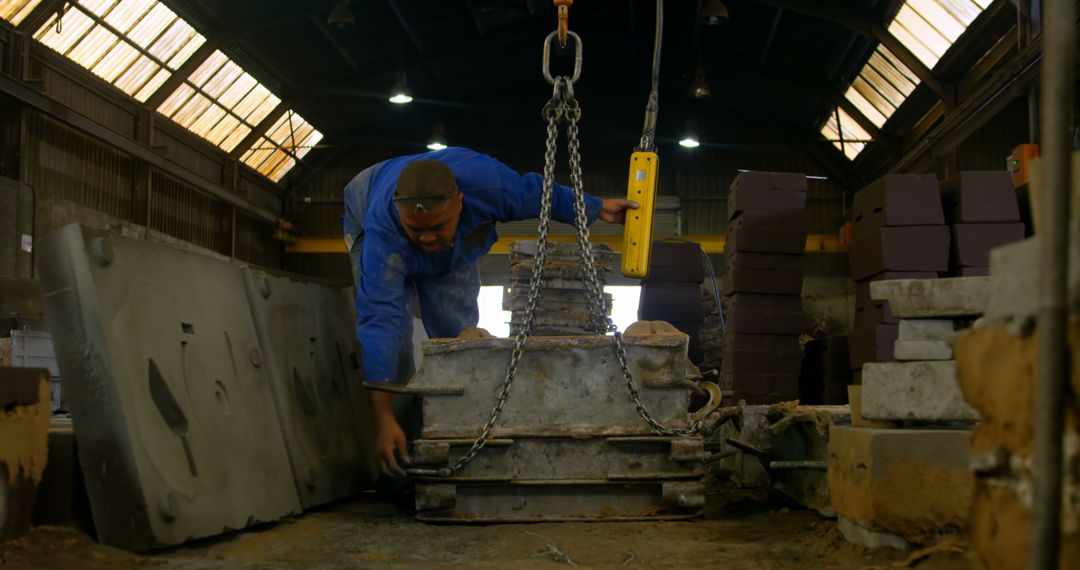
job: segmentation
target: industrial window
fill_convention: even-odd
[[[34,38],[144,103],[206,40],[164,4],[154,0],[83,0],[66,3],[58,26],[54,17],[38,29]]]
[[[944,54],[992,0],[908,0],[901,6],[887,30],[929,68],[933,68]],[[920,82],[914,73],[884,46],[879,45],[845,93],[845,97],[865,118],[878,127],[883,126]],[[851,160],[873,139],[843,111],[834,109],[820,132]]]
[[[843,152],[848,159],[852,160],[865,148],[866,144],[872,141],[871,136],[862,128],[842,109],[834,108],[828,119],[822,127],[820,131],[828,141],[832,142],[835,147]]]
[[[264,119],[280,104],[280,99],[221,52],[215,51],[171,94],[164,100],[157,110],[162,114],[221,148],[226,152],[230,152]]]
[[[304,156],[322,139],[323,135],[299,115],[290,110],[271,126],[268,130],[242,157],[243,162],[271,180],[277,182]]]
[[[879,45],[845,94],[846,99],[878,127],[882,126],[917,86],[918,80],[910,70],[883,46]]]
[[[504,286],[481,286],[478,298],[479,318],[477,326],[485,329],[496,337],[505,338],[509,336],[510,332],[511,311],[503,310],[503,304]],[[637,321],[641,286],[616,286],[608,285],[603,288],[605,293],[612,295],[612,303],[611,318],[619,331],[624,331],[632,324]]]
[[[7,21],[14,26],[18,26],[37,6],[41,0],[0,0],[0,19]]]
[[[888,28],[888,32],[894,36],[902,43],[921,61],[929,68],[933,68],[948,49],[980,13],[991,4],[992,0],[907,0],[902,6]]]

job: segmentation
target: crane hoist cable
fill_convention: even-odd
[[[638,209],[627,212],[625,221],[621,269],[623,275],[630,278],[643,278],[647,276],[650,260],[653,230],[653,218],[658,179],[659,161],[656,144],[655,133],[658,114],[658,89],[663,28],[663,0],[656,0],[656,23],[652,64],[651,87],[646,105],[644,124],[640,141],[630,157],[627,198],[639,204]]]

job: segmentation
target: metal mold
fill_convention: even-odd
[[[241,273],[235,264],[72,225],[42,240],[40,263],[48,319],[63,377],[63,389],[78,438],[78,452],[100,541],[135,551],[170,545],[299,513],[300,504],[268,379],[246,361],[247,348],[258,343]],[[109,264],[99,264],[90,244],[108,237]],[[217,403],[221,385],[229,394],[228,409]]]
[[[355,347],[349,300],[335,289],[171,248],[71,225],[42,241],[41,265],[48,317],[79,444],[78,452],[100,541],[132,550],[148,550],[270,521],[359,492],[375,480],[369,407],[355,363]]]
[[[627,395],[612,338],[594,335],[575,337],[536,337],[526,343],[513,390],[493,433],[497,437],[589,435],[596,436],[651,434],[649,426],[638,416]],[[428,341],[423,344],[423,363],[408,388],[423,395],[423,438],[474,438],[488,419],[513,348],[513,339],[449,339]],[[687,335],[679,333],[623,337],[631,370],[647,409],[661,422],[674,428],[687,426],[689,376],[692,367],[687,358]],[[459,395],[436,393],[450,383],[462,390]]]
[[[257,359],[272,383],[278,413],[302,505],[305,509],[349,496],[373,484],[378,474],[373,454],[373,427],[367,393],[351,363],[351,355],[358,351],[350,313],[340,292],[335,289],[289,277],[275,276],[257,269],[244,268],[242,272],[263,356]]]

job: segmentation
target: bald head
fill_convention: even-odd
[[[453,247],[456,230],[463,203],[462,195],[459,191],[452,171],[444,163],[433,160],[416,160],[406,165],[399,175],[393,200],[397,208],[402,227],[410,240],[424,252],[433,253]]]
[[[439,210],[449,204],[449,199],[457,193],[457,186],[452,170],[445,164],[436,160],[425,159],[411,162],[404,167],[399,175],[394,200],[401,212],[418,212]]]

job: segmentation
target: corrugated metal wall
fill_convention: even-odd
[[[279,268],[283,266],[283,244],[271,238],[276,228],[271,224],[242,213],[237,213],[235,230],[236,234],[236,248],[235,257],[246,262],[266,267]]]
[[[163,173],[153,172],[151,176],[151,190],[149,227],[169,235],[212,250],[220,251],[225,241],[222,219],[224,212],[224,204],[215,198],[201,192],[195,188]]]
[[[273,239],[275,225],[237,213],[235,224],[230,224],[234,210],[216,197],[155,167],[149,167],[148,211],[135,211],[143,206],[136,190],[138,160],[112,146],[69,126],[62,120],[5,97],[0,119],[5,125],[4,172],[14,183],[4,188],[1,202],[13,206],[0,213],[0,223],[12,230],[5,233],[15,256],[4,260],[4,271],[17,276],[31,277],[32,271],[23,258],[16,239],[25,233],[37,240],[73,221],[122,231],[125,235],[170,242],[173,238],[207,251],[228,253],[233,245],[236,258],[277,269],[283,265],[282,244]],[[70,62],[35,44],[31,45],[27,75],[37,81],[33,85],[46,96],[127,138],[135,139],[138,103]],[[154,147],[168,161],[212,183],[227,186],[224,174],[230,159],[209,144],[159,117],[150,135]],[[254,202],[273,211],[282,211],[282,191],[275,184],[241,168],[237,178],[238,191]],[[146,229],[131,222],[146,219]]]
[[[1007,168],[1007,158],[1018,144],[1029,142],[1028,115],[1027,98],[1020,98],[1009,105],[1000,113],[985,124],[958,147],[957,152],[960,170],[1002,170]]]
[[[133,163],[131,157],[63,125],[39,113],[26,112],[27,136],[26,155],[24,159],[25,182],[33,187],[40,199],[50,196],[71,201],[119,218],[130,219],[132,213]]]
[[[127,136],[134,136],[135,115],[133,105],[118,104],[103,93],[113,89],[106,85],[92,87],[83,77],[89,72],[67,61],[57,61],[53,64],[47,64],[37,57],[31,57],[30,76],[41,80],[45,94],[77,112],[94,120],[100,124]],[[48,52],[48,48],[35,44],[33,51]]]

